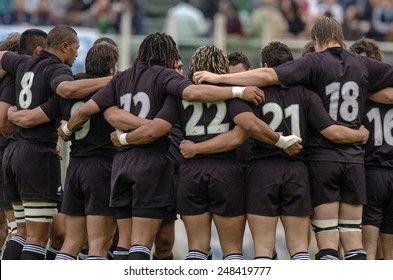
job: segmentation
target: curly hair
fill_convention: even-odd
[[[188,78],[192,80],[193,74],[197,71],[207,71],[212,72],[218,74],[224,74],[229,72],[229,61],[227,57],[223,51],[214,45],[208,46],[202,46],[197,49],[193,55],[190,61],[188,71]]]
[[[18,52],[19,50],[19,46],[20,34],[16,32],[11,32],[13,33],[9,33],[7,37],[4,41],[0,42],[0,51],[9,51]]]
[[[363,53],[368,57],[381,61],[383,60],[383,58],[381,50],[378,44],[375,40],[368,38],[364,37],[354,42],[350,47],[350,51],[352,51],[358,54],[363,54]]]

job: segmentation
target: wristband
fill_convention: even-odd
[[[275,144],[275,146],[279,147],[279,149],[280,147],[282,150],[285,145],[287,141],[286,140],[281,134],[279,139]]]
[[[235,86],[233,87],[232,88],[232,97],[235,98],[242,98],[243,96],[243,94],[245,87]]]
[[[62,130],[66,136],[71,136],[73,132],[68,129],[67,124],[66,122],[61,128],[62,128]]]
[[[123,133],[119,135],[119,143],[120,141],[121,145],[125,146],[123,145],[129,145],[129,144],[126,139],[127,133]]]

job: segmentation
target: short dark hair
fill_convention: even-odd
[[[86,74],[93,77],[104,77],[110,75],[110,69],[115,67],[118,61],[119,56],[118,49],[114,46],[110,44],[106,43],[100,43],[92,46],[89,50],[86,56],[85,60],[85,64]]]
[[[66,25],[58,25],[49,31],[47,39],[47,44],[48,48],[54,48],[59,47],[62,43],[67,42],[71,44],[78,40],[78,36],[76,31],[71,27]]]
[[[291,51],[287,45],[283,43],[276,41],[272,41],[274,42],[271,42],[261,50],[261,63],[265,64],[265,63],[270,67],[275,67],[285,62],[293,60],[293,56]]]
[[[231,53],[227,56],[229,61],[229,65],[234,66],[241,63],[244,67],[247,71],[248,70],[252,67],[251,66],[250,62],[247,56],[241,52],[236,52],[238,51]]]
[[[366,54],[366,56],[377,60],[382,62],[383,58],[382,53],[380,48],[378,44],[375,40],[368,38],[364,37],[356,41],[350,46],[350,50],[359,54],[364,53]]]
[[[93,44],[94,45],[96,45],[104,42],[105,43],[111,44],[112,45],[116,47],[117,49],[118,47],[115,41],[112,39],[108,37],[101,37],[97,39]]]
[[[47,33],[39,29],[26,29],[21,35],[20,40],[19,53],[21,54],[32,55],[34,51],[34,50],[37,46],[41,46],[42,48],[46,48]]]

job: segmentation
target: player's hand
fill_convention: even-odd
[[[300,143],[301,142],[295,142],[295,143],[288,147],[289,148],[284,149],[284,152],[290,156],[295,156],[300,152],[302,151],[303,147]]]
[[[69,141],[71,137],[72,136],[67,136],[64,132],[62,126],[68,122],[65,122],[67,121],[61,120],[60,125],[57,130],[59,137],[60,137],[65,141]]]
[[[364,144],[366,143],[369,137],[369,131],[363,126],[365,125],[361,125],[359,129],[359,133],[360,131],[362,135],[362,139],[361,143]]]
[[[62,149],[62,147],[59,142],[57,142],[56,147],[56,153],[59,154],[61,153]]]
[[[189,140],[182,140],[179,147],[180,149],[180,151],[184,158],[191,158],[197,155],[198,154],[195,148],[195,143]]]
[[[123,145],[120,143],[119,136],[122,132],[119,130],[115,130],[117,131],[112,132],[110,136],[111,136],[111,140],[114,145],[114,146],[119,147],[120,147]]]
[[[295,135],[291,135],[285,136],[280,135],[280,137],[276,144],[275,145],[280,148],[285,150],[286,149],[293,144],[297,142],[300,143],[302,142],[302,139],[299,137]]]
[[[265,101],[265,97],[264,93],[260,88],[253,86],[248,86],[247,88],[246,86],[243,92],[243,96],[242,99],[253,103],[257,106],[258,105]]]
[[[7,115],[8,120],[12,122],[14,121],[14,113],[18,112],[17,111],[17,107],[16,106],[12,106],[8,108]]]
[[[206,82],[210,84],[215,84],[219,83],[219,75],[217,74],[206,71],[198,71],[194,73],[193,77],[193,81],[197,84],[201,84],[204,82]]]

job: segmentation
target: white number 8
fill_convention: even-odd
[[[31,88],[33,83],[34,73],[32,72],[26,72],[23,76],[21,82],[21,86],[22,88],[19,95],[19,104],[22,109],[28,109],[32,102],[32,95]]]

